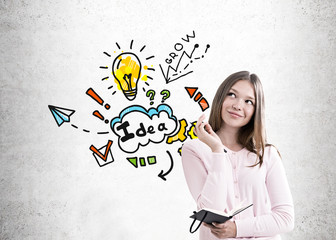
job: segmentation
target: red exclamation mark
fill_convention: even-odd
[[[97,102],[101,105],[103,106],[104,100],[91,88],[89,88],[86,93],[88,95]],[[107,110],[110,109],[110,105],[109,104],[105,104],[104,106]]]
[[[88,95],[98,103],[106,108],[107,110],[110,109],[110,105],[106,103],[107,104],[103,105],[104,104],[104,100],[91,88],[89,88],[86,92],[87,96]],[[97,110],[96,109],[93,113],[93,115],[97,117],[102,120],[104,120],[105,119],[103,115]],[[110,121],[106,119],[104,122],[107,123]]]
[[[104,120],[104,116],[97,110],[96,109],[93,113],[93,115],[97,117],[102,120]],[[104,122],[107,123],[110,121],[106,119]]]

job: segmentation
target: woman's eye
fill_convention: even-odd
[[[250,100],[246,100],[245,102],[250,105],[254,105],[252,101]]]
[[[233,93],[228,93],[228,96],[234,97],[237,96]]]

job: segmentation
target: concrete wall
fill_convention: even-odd
[[[155,107],[161,101],[159,90],[170,89],[171,95],[166,101],[179,119],[185,118],[191,123],[202,113],[199,106],[187,94],[184,87],[198,87],[210,104],[218,84],[234,71],[247,70],[257,73],[263,82],[266,99],[266,111],[268,138],[281,152],[295,203],[296,224],[295,231],[282,235],[283,239],[332,239],[336,236],[335,155],[336,49],[335,1],[197,1],[86,1],[4,1],[0,2],[1,35],[0,40],[0,62],[1,95],[0,239],[197,239],[197,235],[189,235],[190,213],[196,208],[185,183],[177,150],[181,143],[149,145],[132,156],[157,155],[157,165],[135,168],[126,159],[128,155],[118,150],[117,143],[113,143],[114,162],[100,168],[89,149],[90,145],[103,146],[111,135],[98,135],[97,131],[110,131],[108,126],[91,114],[98,108],[108,120],[115,117],[122,109],[130,104],[117,89],[110,72],[104,72],[99,66],[111,65],[111,61],[104,52],[111,54],[118,50],[116,42],[125,50],[134,39],[133,48],[143,57],[156,56],[147,62],[155,68],[151,73],[150,87],[142,83],[136,102],[149,109],[151,103],[141,88],[156,89]],[[175,43],[184,43],[186,49],[191,46],[181,40],[193,31],[196,37],[192,41],[200,44],[199,57],[207,44],[211,45],[204,57],[193,64],[193,73],[166,85],[159,67],[174,49]],[[76,110],[70,121],[58,128],[48,108],[49,104]],[[90,87],[94,88],[114,110],[106,111],[84,93]],[[166,149],[171,151],[175,165],[165,181],[157,176],[160,170],[166,170],[171,166]],[[145,50],[140,54],[139,49],[145,45]],[[109,80],[102,81],[107,75]],[[90,134],[82,130],[89,129]]]

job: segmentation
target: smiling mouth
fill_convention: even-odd
[[[228,111],[230,115],[236,118],[240,117],[244,117],[236,113]]]

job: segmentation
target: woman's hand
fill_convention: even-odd
[[[230,238],[235,238],[237,233],[236,229],[236,225],[235,222],[231,221],[227,221],[224,223],[212,223],[211,225],[209,224],[203,223],[203,225],[209,228],[210,228],[212,234],[214,234],[217,238],[221,239]]]
[[[221,141],[219,137],[213,130],[209,124],[204,122],[205,116],[203,113],[198,120],[194,129],[194,133],[196,134],[200,141],[201,141],[208,145],[212,150],[212,152],[223,152],[223,146]]]

